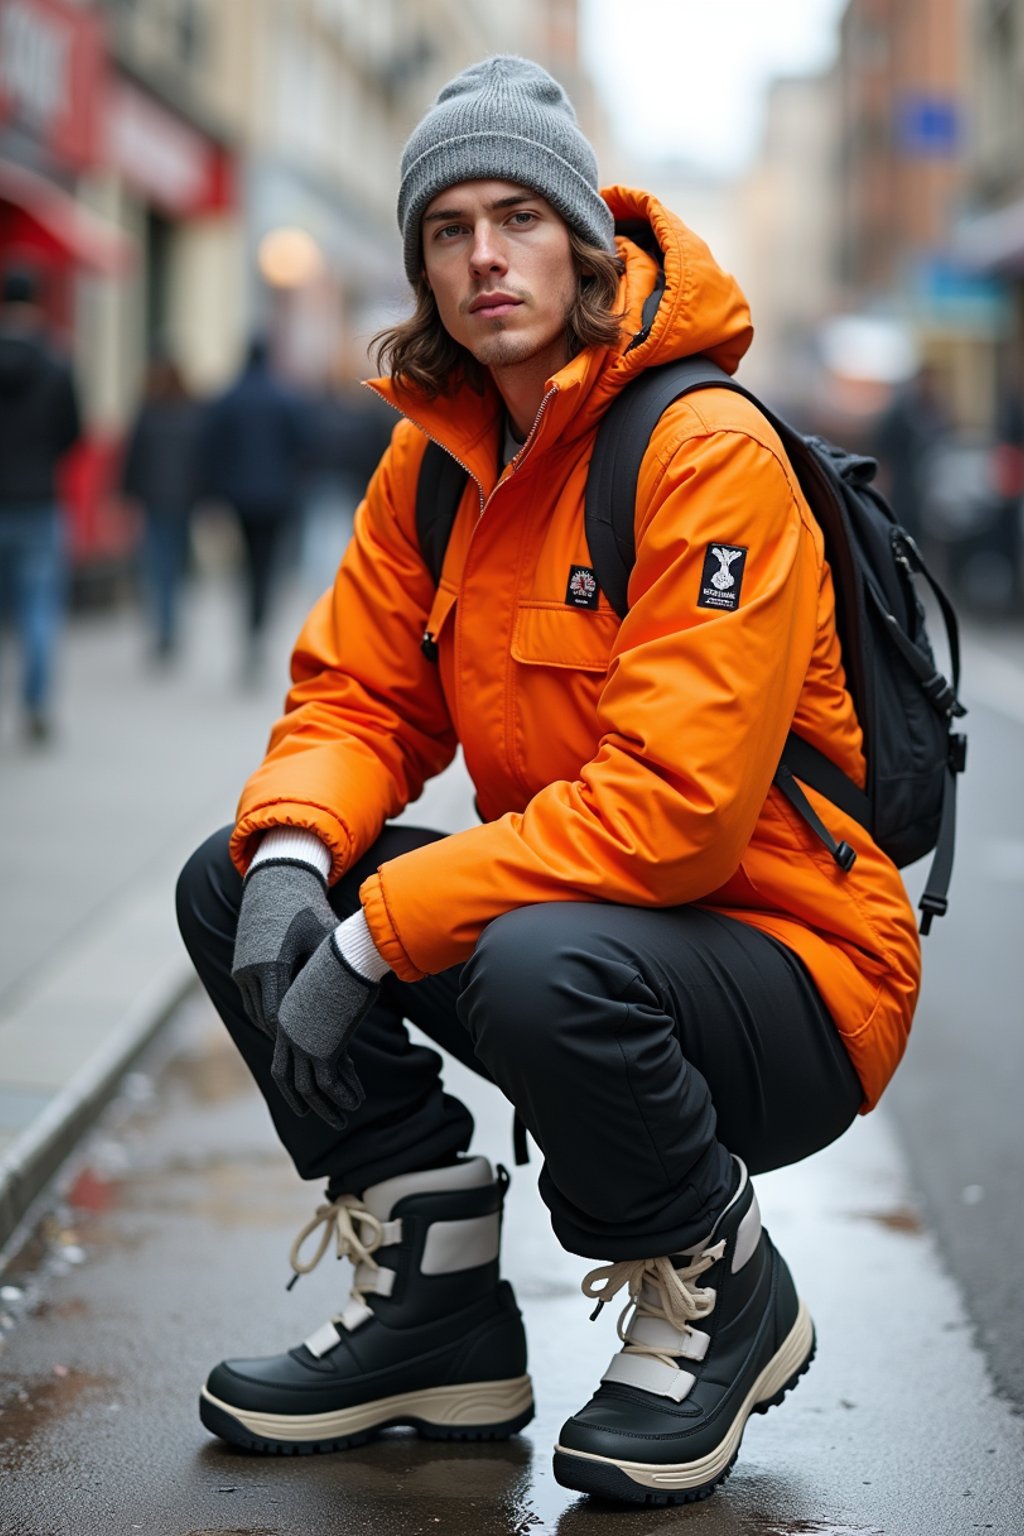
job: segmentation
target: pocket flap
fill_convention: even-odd
[[[511,650],[514,660],[527,664],[595,671],[607,671],[612,646],[619,627],[618,617],[613,611],[574,609],[561,604],[531,605],[522,604],[518,609]]]

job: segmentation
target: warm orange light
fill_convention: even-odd
[[[283,288],[298,288],[311,281],[322,270],[323,258],[317,242],[307,231],[296,227],[281,227],[266,234],[260,242],[257,255],[259,269],[266,282],[272,286]]]

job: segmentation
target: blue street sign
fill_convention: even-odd
[[[960,149],[962,128],[960,106],[955,100],[921,94],[909,94],[897,102],[895,124],[897,145],[906,153],[914,156],[942,158],[955,156]]]

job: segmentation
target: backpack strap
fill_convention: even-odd
[[[443,564],[455,517],[467,479],[467,473],[459,463],[433,440],[429,440],[422,460],[418,478],[415,515],[419,548],[436,586],[440,580]]]
[[[620,619],[628,612],[627,585],[635,563],[635,503],[640,467],[654,429],[666,409],[675,400],[692,391],[716,385],[746,394],[730,375],[703,356],[698,356],[644,371],[620,393],[601,419],[587,475],[584,516],[586,536],[598,582]]]

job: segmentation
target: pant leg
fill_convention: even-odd
[[[63,529],[60,509],[53,504],[17,512],[17,527],[14,533],[14,600],[23,658],[22,696],[25,708],[30,714],[44,715],[50,707],[57,643],[63,614],[65,587]]]
[[[166,653],[173,650],[177,641],[178,598],[184,572],[187,532],[184,516],[148,507],[145,517],[142,552],[147,601],[154,642],[159,651]]]
[[[251,637],[261,636],[266,625],[275,560],[286,516],[269,512],[251,513],[241,512],[240,521],[246,550],[248,594],[247,616],[248,630]]]
[[[729,1152],[739,1154],[754,1172],[794,1162],[831,1142],[850,1124],[862,1101],[860,1085],[832,1021],[800,961],[783,946],[737,921],[694,907],[654,910],[594,904],[554,903],[518,909],[491,922],[464,970],[459,1011],[479,1058],[514,1105],[545,1156],[539,1185],[561,1245],[585,1257],[612,1261],[668,1253],[702,1240],[729,1198],[733,1173]]]
[[[266,1100],[277,1133],[303,1179],[328,1178],[332,1193],[357,1192],[383,1179],[431,1165],[469,1148],[474,1120],[461,1102],[443,1091],[438,1053],[410,1041],[402,1019],[409,1017],[444,1046],[454,1045],[464,1060],[470,1055],[456,1012],[458,972],[449,972],[409,985],[390,975],[382,986],[379,999],[352,1040],[351,1055],[367,1096],[341,1132],[312,1114],[299,1118],[284,1102],[271,1075],[273,1043],[248,1021],[230,971],[243,884],[228,855],[229,828],[224,828],[202,844],[183,869],[177,888],[178,919],[182,935],[201,981]],[[339,919],[357,910],[359,885],[378,864],[440,835],[420,828],[388,827],[374,848],[329,893]]]

